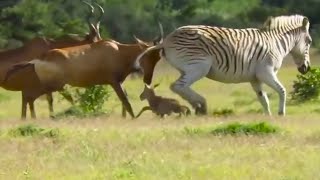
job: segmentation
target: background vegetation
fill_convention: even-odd
[[[320,8],[320,0],[215,0],[95,0],[105,8],[105,14],[101,23],[102,35],[105,38],[110,37],[122,42],[133,42],[132,34],[135,34],[144,39],[148,39],[152,38],[158,33],[157,20],[162,21],[166,33],[168,33],[178,26],[189,24],[203,24],[223,26],[238,28],[249,27],[259,27],[266,18],[271,15],[275,16],[278,15],[299,13],[308,16],[312,24],[312,30],[315,44],[319,45],[318,40],[320,36],[320,17],[318,11]],[[0,47],[4,48],[17,46],[16,41],[24,42],[26,40],[37,35],[43,35],[49,37],[57,37],[62,36],[68,33],[77,33],[82,34],[88,31],[85,21],[85,17],[88,12],[88,8],[82,4],[80,0],[2,0],[0,3],[0,12],[1,18],[0,29]]]
[[[75,117],[49,119],[48,105],[46,101],[36,100],[37,120],[23,122],[17,119],[20,115],[21,93],[0,89],[0,179],[169,179],[304,179],[319,179],[320,159],[320,125],[319,86],[320,72],[318,68],[305,76],[297,76],[298,72],[289,55],[279,73],[279,78],[289,92],[286,117],[269,117],[262,115],[262,108],[249,84],[225,84],[203,79],[195,83],[193,88],[207,99],[209,112],[208,116],[180,118],[172,116],[165,119],[159,119],[149,112],[134,120],[121,118],[121,104],[113,90],[101,86],[71,92],[74,97],[76,110],[86,114],[101,115],[97,117]],[[154,37],[158,32],[156,21],[161,20],[167,33],[180,25],[191,24],[203,24],[233,27],[258,27],[270,15],[299,13],[308,16],[312,24],[312,35],[315,42],[311,51],[311,60],[313,67],[318,66],[320,38],[319,22],[320,18],[317,12],[320,7],[320,0],[133,0],[97,0],[104,8],[106,12],[101,25],[103,38],[111,37],[122,42],[133,42],[133,34],[147,40]],[[60,37],[68,33],[84,34],[88,30],[84,19],[88,9],[78,0],[1,0],[0,46],[2,49],[19,47],[25,41],[35,36]],[[161,86],[156,90],[158,95],[176,98],[186,105],[188,104],[170,91],[169,86],[178,76],[178,72],[162,61],[156,67],[154,83],[161,82]],[[142,79],[127,79],[124,83],[135,114],[147,103],[140,101],[138,97],[143,88]],[[69,102],[59,99],[55,92],[54,110],[63,115],[67,114],[66,109],[72,111]],[[267,87],[272,113],[276,114],[278,107],[278,95]]]

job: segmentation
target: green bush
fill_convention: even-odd
[[[234,114],[234,110],[229,108],[223,108],[221,109],[217,109],[213,111],[213,115],[216,116],[229,116]]]
[[[291,99],[297,101],[305,101],[310,100],[317,99],[319,95],[320,81],[320,68],[312,68],[307,74],[303,75],[299,74],[298,76],[297,74],[297,79],[298,80],[294,81],[293,87],[293,91],[289,94],[291,94]]]
[[[272,125],[266,122],[252,123],[245,124],[241,124],[239,122],[233,123],[219,127],[210,132],[215,135],[261,135],[275,133],[279,132],[279,128]]]
[[[23,125],[13,129],[9,130],[9,135],[14,136],[12,137],[17,137],[38,136],[43,137],[54,138],[58,136],[59,136],[59,129],[55,128],[53,129],[46,129],[36,126],[38,125],[30,124],[26,124],[28,125]]]
[[[56,115],[55,118],[59,117],[72,116],[80,117],[95,116],[100,115],[105,113],[105,110],[103,108],[104,102],[108,100],[110,96],[110,93],[109,88],[105,88],[104,86],[100,85],[90,87],[86,88],[79,88],[73,87],[65,88],[65,90],[59,93],[65,98],[69,101],[72,99],[74,103],[72,107],[63,112]]]
[[[77,98],[79,103],[78,103],[80,108],[84,113],[93,114],[97,113],[102,112],[102,108],[105,101],[108,100],[108,99],[110,95],[109,91],[104,86],[100,85],[96,85],[88,88],[85,88],[84,91],[75,91],[77,92],[76,97]]]
[[[242,124],[238,122],[234,122],[226,125],[224,125],[217,127],[184,127],[183,132],[184,133],[191,136],[196,135],[206,135],[210,134],[215,135],[263,135],[276,133],[280,132],[280,128],[277,127],[267,122],[254,122],[250,123]]]
[[[186,133],[188,135],[198,135],[206,133],[206,129],[201,128],[189,127],[184,127],[184,133]]]

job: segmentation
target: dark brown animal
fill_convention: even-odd
[[[154,90],[159,84],[154,85],[156,86],[150,87],[150,86],[146,84],[143,91],[140,96],[140,100],[142,101],[146,99],[148,101],[149,105],[142,108],[142,109],[138,114],[136,117],[137,118],[145,111],[150,110],[157,115],[161,117],[163,117],[166,115],[170,115],[173,113],[178,113],[180,118],[181,114],[186,115],[186,116],[191,114],[191,113],[190,109],[186,106],[182,105],[175,99],[162,97],[163,96],[158,96],[156,95]]]
[[[77,38],[66,37],[61,39],[55,40],[44,38],[37,37],[24,44],[24,46],[16,49],[6,51],[0,53],[0,82],[2,82],[0,86],[7,90],[18,91],[22,91],[22,111],[21,116],[23,119],[26,118],[26,114],[27,104],[29,104],[32,119],[36,117],[34,109],[34,94],[39,94],[35,90],[37,84],[33,81],[35,77],[31,72],[27,73],[25,71],[24,76],[20,76],[20,78],[14,78],[8,79],[4,84],[4,78],[9,68],[15,64],[23,62],[32,60],[39,57],[49,50],[51,49],[75,46],[91,43],[100,40],[101,38],[99,31],[99,27],[100,21],[104,12],[100,5],[95,4],[100,8],[101,14],[98,21],[96,24],[91,23],[90,19],[93,15],[94,11],[94,7],[88,3],[84,2],[91,8],[91,12],[87,19],[90,31],[84,38],[77,36]],[[47,98],[48,100],[50,113],[54,112],[53,111],[53,101],[52,94],[48,91]]]
[[[34,60],[26,63],[21,63],[14,66],[7,74],[5,83],[19,79],[23,79],[25,74],[32,74],[33,78],[26,79],[26,82],[20,82],[20,87],[15,88],[24,88],[28,86],[26,90],[32,92],[32,99],[33,101],[41,95],[47,93],[62,90],[65,84],[80,87],[89,87],[89,86],[106,84],[110,85],[115,91],[126,110],[134,118],[134,114],[132,108],[121,85],[128,75],[139,70],[135,68],[135,60],[138,55],[146,49],[154,44],[159,43],[159,38],[150,44],[136,38],[137,44],[124,44],[114,41],[100,41],[95,43],[59,49],[51,50],[39,59]],[[147,84],[151,82],[154,67],[160,58],[159,52],[155,51],[146,56],[141,61],[141,66],[145,69],[144,76],[144,80]],[[161,28],[161,38],[163,33]]]

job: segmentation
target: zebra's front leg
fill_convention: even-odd
[[[192,64],[184,66],[183,71],[181,71],[181,75],[178,80],[177,80],[173,83],[172,83],[170,87],[172,91],[176,93],[191,104],[195,110],[196,115],[203,114],[207,114],[207,104],[205,98],[200,95],[191,89],[190,86],[195,82],[199,80],[207,75],[211,67],[212,66],[205,63],[199,63],[197,64]]]
[[[269,103],[269,100],[267,96],[267,93],[266,92],[262,90],[262,83],[258,81],[255,81],[251,82],[251,85],[254,91],[255,91],[259,101],[263,107],[264,108],[264,112],[268,115],[272,115],[271,114]]]
[[[286,91],[285,87],[281,84],[276,75],[273,71],[269,71],[268,74],[264,73],[260,73],[258,76],[258,78],[259,80],[267,85],[273,89],[278,93],[279,97],[279,105],[278,114],[284,116],[285,114],[286,93]]]

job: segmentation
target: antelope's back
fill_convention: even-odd
[[[112,71],[115,64],[113,60],[117,59],[119,54],[117,45],[115,43],[107,41],[99,41],[99,42],[91,44],[89,48],[85,48],[78,52],[72,52],[67,59],[65,65],[63,65],[67,76],[70,79],[68,80],[71,85],[80,86],[88,86],[98,84],[103,84],[107,83],[110,79],[108,78],[112,75]]]

